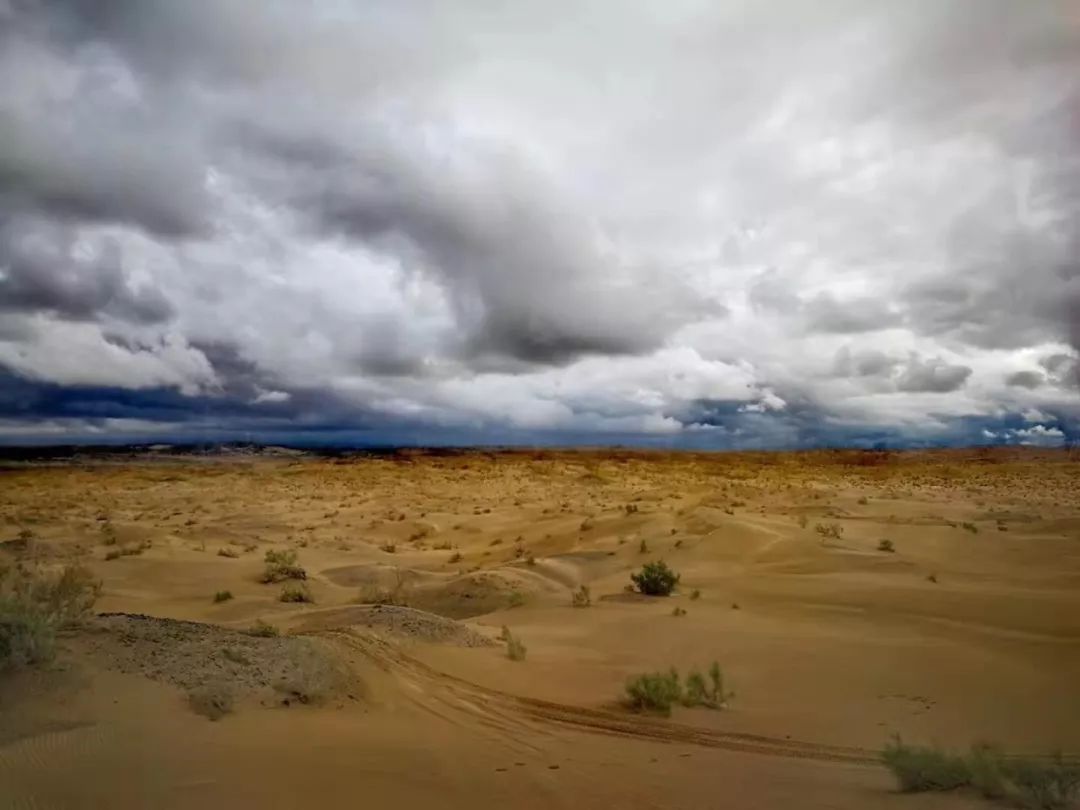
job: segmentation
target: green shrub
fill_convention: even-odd
[[[973,745],[968,758],[968,766],[970,774],[970,785],[986,798],[995,799],[1004,797],[1007,793],[1005,764],[1001,752],[995,747],[988,744]]]
[[[625,689],[627,706],[636,711],[654,711],[668,716],[673,705],[682,699],[682,690],[677,670],[673,668],[667,673],[647,673],[635,676],[626,682]]]
[[[1059,755],[1049,761],[1019,760],[1011,760],[1007,766],[1007,774],[1009,779],[1015,786],[1017,798],[1024,807],[1040,810],[1062,810],[1073,807],[1080,796],[1080,765],[1067,762]]]
[[[284,585],[279,597],[279,601],[287,603],[312,603],[314,600],[311,593],[306,584],[300,584],[288,583]]]
[[[633,583],[642,594],[656,596],[669,596],[674,590],[681,577],[668,567],[666,563],[661,560],[644,564],[640,573],[631,573],[631,579]]]
[[[231,600],[234,598],[230,590],[222,590],[215,593],[213,600],[214,603],[219,603]]]
[[[100,592],[100,584],[87,569],[79,566],[65,566],[58,575],[51,576],[34,569],[19,566],[9,569],[0,569],[0,670],[36,664],[50,660],[54,653],[54,643],[57,630],[80,621],[90,612]]]
[[[970,767],[963,757],[947,753],[937,748],[905,745],[897,736],[887,745],[882,754],[883,763],[890,769],[897,780],[900,790],[904,792],[947,791],[970,785],[972,777]]]
[[[288,580],[306,580],[306,570],[298,564],[297,552],[291,549],[278,551],[269,550],[264,554],[265,568],[260,580],[263,583],[276,583]]]
[[[704,677],[698,670],[692,670],[686,677],[682,698],[683,705],[687,706],[712,705],[711,696]]]

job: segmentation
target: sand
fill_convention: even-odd
[[[0,806],[32,808],[432,806],[749,808],[986,807],[969,795],[901,795],[877,759],[890,735],[957,748],[988,739],[1020,753],[1080,752],[1080,460],[1062,451],[1014,450],[905,453],[695,454],[596,452],[413,453],[335,458],[282,455],[92,457],[6,464],[0,483],[0,555],[49,567],[79,560],[102,579],[101,617],[63,636],[54,664],[0,678]],[[631,713],[618,702],[626,677],[646,671],[705,667],[719,661],[734,696],[723,711],[677,707],[669,718]],[[260,583],[266,550],[296,552],[313,603],[278,602],[283,585]],[[682,575],[675,595],[649,598],[626,592],[631,571],[662,558]],[[226,688],[228,709],[212,722],[191,695]],[[504,626],[528,648],[525,661],[510,661],[500,637]],[[587,585],[592,605],[572,608],[571,593]],[[247,632],[258,621],[282,633],[267,639]]]

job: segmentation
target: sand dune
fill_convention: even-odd
[[[890,735],[960,747],[990,739],[1019,752],[1080,751],[1080,462],[1061,452],[997,451],[892,454],[420,453],[338,459],[275,457],[86,459],[60,464],[13,463],[0,473],[3,557],[48,567],[82,560],[104,581],[97,609],[110,614],[64,637],[56,664],[0,679],[0,782],[12,807],[354,806],[360,802],[517,807],[986,807],[972,795],[898,795],[877,754]],[[670,719],[628,712],[618,701],[626,678],[643,671],[705,667],[719,661],[735,694],[724,711],[676,707]],[[266,552],[294,551],[311,602],[278,601],[286,582],[262,583]],[[670,598],[627,593],[630,571],[661,558],[682,575]],[[194,694],[226,682],[231,703],[216,723],[199,713]],[[500,638],[504,626],[528,648],[525,660],[511,661]],[[571,593],[585,584],[592,606],[572,608]],[[273,626],[278,638],[249,633],[256,621]]]

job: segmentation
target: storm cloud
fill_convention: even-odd
[[[1080,153],[1080,13],[1066,0],[1022,4],[1010,0],[725,2],[490,4],[260,0],[0,0],[0,431],[2,441],[154,436],[356,437],[395,442],[485,441],[634,442],[695,446],[1066,441],[1080,432]]]

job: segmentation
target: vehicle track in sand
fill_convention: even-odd
[[[373,636],[361,635],[345,629],[323,631],[318,635],[364,656],[383,671],[412,682],[409,697],[418,702],[437,701],[441,706],[421,705],[423,709],[453,723],[453,713],[465,712],[478,724],[514,736],[525,723],[535,732],[550,733],[555,726],[602,734],[674,744],[682,744],[779,757],[853,764],[876,765],[880,763],[880,752],[870,749],[812,743],[788,739],[705,729],[612,710],[569,705],[511,694],[479,685],[435,669],[409,656],[392,643]]]

